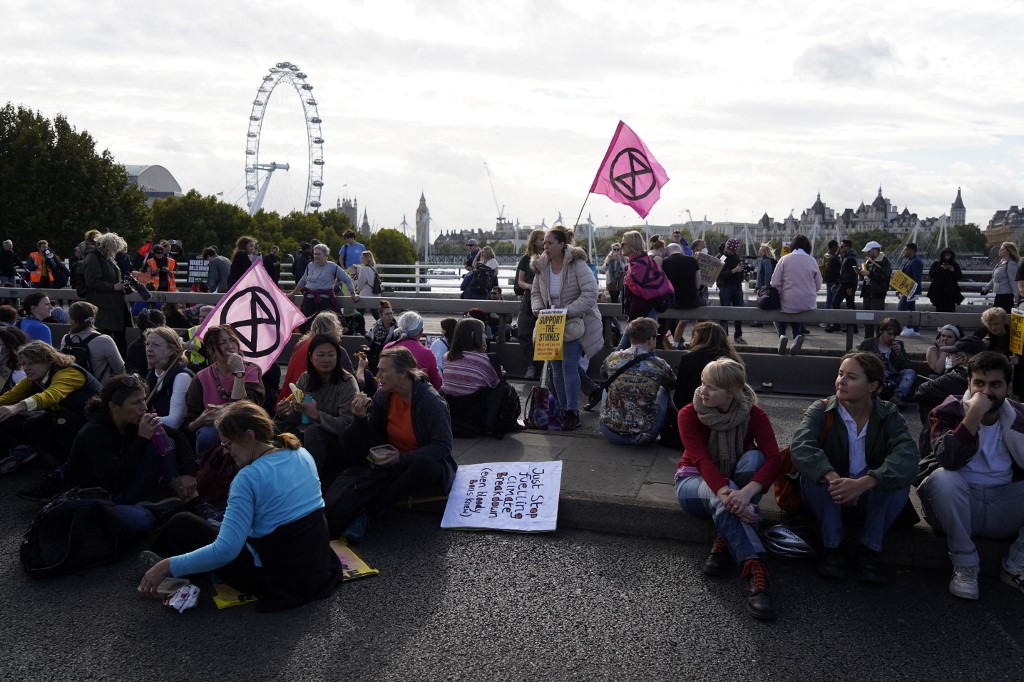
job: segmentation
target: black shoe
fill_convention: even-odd
[[[58,469],[43,477],[39,484],[35,487],[16,491],[15,495],[20,499],[33,502],[45,502],[57,495],[65,491],[67,487]]]
[[[537,379],[537,370],[534,364],[530,363],[527,368],[524,376],[524,380],[529,381],[533,381]]]
[[[879,553],[866,547],[862,546],[858,559],[857,578],[861,583],[876,585],[881,585],[886,583],[886,579],[881,562]]]
[[[154,515],[155,521],[155,526],[160,526],[167,522],[171,517],[179,512],[184,511],[186,506],[184,502],[176,497],[171,497],[155,502],[146,501],[138,503],[138,506],[148,510]]]
[[[579,412],[576,410],[566,410],[565,413],[562,429],[564,431],[570,431],[578,429],[580,426],[580,421]]]
[[[762,562],[758,559],[750,559],[744,562],[742,576],[747,578],[749,595],[747,599],[747,612],[757,620],[772,620],[776,617],[772,600],[768,591],[768,571]]]
[[[594,409],[601,401],[603,392],[601,388],[596,388],[589,396],[586,405],[582,408],[588,412]]]
[[[719,534],[715,539],[711,552],[707,558],[702,569],[704,574],[708,576],[715,577],[721,576],[728,572],[732,564],[732,560],[724,540]]]
[[[842,580],[846,578],[846,562],[845,557],[841,549],[826,549],[826,554],[818,569],[818,573],[819,577],[836,580]]]

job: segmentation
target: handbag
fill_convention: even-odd
[[[531,429],[555,431],[561,431],[564,420],[564,411],[555,394],[546,388],[549,362],[545,361],[542,371],[541,385],[533,388],[527,400],[526,407],[526,427]]]
[[[791,445],[788,445],[780,450],[780,473],[773,486],[776,503],[780,510],[794,516],[800,515],[802,511],[802,499],[800,490],[799,473],[792,464]],[[834,418],[834,411],[828,411],[822,431],[818,441],[819,448],[823,447],[826,438],[833,424]],[[827,404],[827,399],[822,399],[823,404]]]
[[[235,462],[224,450],[222,446],[218,443],[209,453],[196,475],[196,487],[198,496],[204,501],[212,503],[220,503],[227,499],[231,483],[237,472]]]
[[[757,292],[757,297],[756,304],[759,309],[766,310],[776,310],[781,309],[781,299],[778,289],[770,285],[759,288]]]

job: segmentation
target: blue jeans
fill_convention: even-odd
[[[623,332],[619,343],[617,347],[618,350],[624,350],[629,348],[631,344],[628,335],[624,332]],[[658,313],[653,307],[642,317],[647,317],[657,321],[658,319]],[[613,318],[613,323],[617,324],[618,321]]]
[[[782,337],[786,336],[786,329],[787,325],[791,327],[793,338],[795,338],[801,334],[802,323],[796,322],[792,323],[782,322],[774,322],[778,333]]]
[[[145,508],[134,505],[119,504],[113,507],[121,523],[121,532],[124,540],[131,540],[145,536],[151,531],[155,523],[155,518],[151,512]]]
[[[563,359],[559,361],[551,361],[555,392],[566,410],[578,410],[580,401],[580,379],[578,371],[579,362],[582,351],[582,346],[579,339],[565,342],[563,346]]]
[[[909,487],[891,491],[881,491],[876,488],[861,495],[856,506],[850,507],[841,506],[834,502],[829,493],[827,484],[810,481],[808,477],[800,476],[802,498],[808,505],[820,523],[823,543],[826,548],[833,549],[838,548],[843,540],[844,530],[844,522],[851,521],[863,523],[861,543],[872,550],[881,551],[883,538],[885,534],[902,511],[909,496]]]
[[[722,286],[719,293],[721,306],[745,307],[742,285],[736,284]],[[738,320],[734,322],[734,337],[742,337],[742,322]],[[722,324],[728,332],[728,322],[723,320]]]
[[[886,383],[887,387],[895,386],[893,395],[901,399],[907,399],[911,396],[917,377],[916,370],[909,368],[903,370],[899,370],[896,374],[886,378]]]
[[[903,295],[899,295],[898,300],[898,304],[897,311],[916,311],[916,301],[911,301],[905,298]],[[918,332],[918,328],[908,325],[907,325],[907,328]]]
[[[219,435],[215,426],[209,425],[204,425],[199,428],[196,433],[196,451],[197,459],[201,459],[207,456],[214,447],[219,444]]]
[[[640,434],[619,434],[607,428],[603,422],[599,423],[600,432],[610,443],[622,445],[644,445],[654,441],[658,436],[666,417],[670,398],[669,393],[664,387],[659,387],[655,405],[656,411],[653,425],[648,431]]]
[[[711,490],[702,477],[698,475],[679,479],[676,483],[676,495],[682,509],[691,515],[712,518],[718,533],[725,541],[734,560],[739,564],[748,559],[756,558],[765,552],[754,525],[743,521],[725,508],[715,491]],[[733,478],[729,483],[730,488],[737,490],[749,483],[764,462],[765,457],[761,451],[751,450],[743,454],[737,463]],[[751,501],[756,505],[760,499],[759,494]]]

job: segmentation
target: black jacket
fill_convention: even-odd
[[[856,289],[858,284],[859,278],[857,260],[856,256],[851,250],[842,257],[840,265],[839,281],[844,289]]]

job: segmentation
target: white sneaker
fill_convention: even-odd
[[[787,347],[788,342],[788,338],[785,336],[780,336],[778,344],[778,355],[785,355]]]
[[[979,565],[971,566],[954,566],[953,574],[949,584],[949,590],[953,595],[964,599],[975,600],[979,599],[980,593],[978,579]]]
[[[1016,568],[1008,568],[1007,561],[1003,561],[1000,573],[1000,580],[1004,583],[1021,591],[1024,592],[1024,569]]]
[[[794,356],[798,354],[803,344],[804,340],[804,336],[802,334],[795,337],[793,345],[790,351],[790,355]]]

